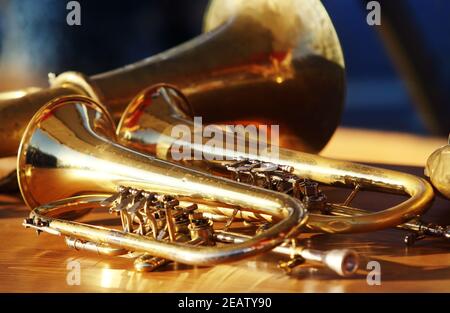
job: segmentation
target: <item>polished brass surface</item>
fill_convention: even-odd
[[[59,234],[117,248],[147,253],[154,256],[189,264],[210,265],[236,260],[269,250],[280,244],[287,238],[298,233],[297,228],[305,222],[307,215],[301,202],[288,196],[259,188],[251,187],[167,162],[131,150],[115,142],[115,128],[112,120],[105,108],[89,98],[78,96],[70,96],[53,100],[38,111],[30,122],[25,132],[19,149],[17,174],[22,195],[26,204],[34,209],[24,225],[53,234]],[[83,213],[100,203],[99,197],[87,198],[79,197],[67,199],[69,197],[101,193],[113,193],[121,185],[147,190],[163,195],[172,195],[181,201],[191,201],[213,206],[220,205],[254,213],[271,215],[278,222],[267,230],[242,243],[223,247],[201,247],[174,242],[156,240],[150,237],[71,221],[63,218],[74,213]]]
[[[157,82],[166,82],[175,84],[183,90],[191,102],[196,113],[208,117],[207,122],[215,122],[233,119],[244,119],[248,122],[268,122],[280,124],[287,134],[288,130],[297,145],[301,146],[304,151],[319,151],[327,142],[333,133],[339,121],[343,105],[345,84],[343,55],[333,25],[319,0],[287,0],[283,1],[261,0],[212,0],[204,17],[204,33],[188,42],[144,60],[113,71],[88,77],[74,72],[67,72],[50,79],[51,89],[33,90],[14,99],[0,99],[0,156],[10,156],[16,154],[21,136],[28,122],[36,111],[48,101],[58,96],[72,94],[86,95],[101,101],[114,113],[120,114],[131,99],[142,89]]]
[[[53,88],[42,90],[34,90],[18,93],[17,93],[15,97],[8,97],[13,94],[9,92],[0,97],[0,140],[2,144],[0,148],[0,156],[3,157],[16,155],[19,146],[20,140],[28,123],[32,117],[44,104],[53,99],[60,96],[74,94],[78,93],[76,88]]]
[[[4,101],[11,100],[15,99],[20,98],[28,94],[30,94],[41,90],[40,88],[36,87],[29,87],[27,88],[3,92],[0,92],[0,101]]]
[[[406,195],[408,199],[401,203],[382,211],[350,216],[334,216],[318,214],[310,214],[307,224],[308,230],[332,233],[366,232],[373,231],[402,224],[423,213],[430,205],[433,199],[433,191],[430,185],[424,180],[412,175],[349,162],[331,159],[287,149],[279,148],[279,157],[277,158],[262,154],[257,155],[246,153],[240,156],[246,158],[290,167],[295,175],[316,181],[326,185],[354,187],[365,190],[373,190]],[[148,88],[136,96],[125,111],[117,130],[121,143],[156,156],[162,159],[172,160],[171,146],[177,141],[179,145],[181,139],[173,136],[172,129],[176,126],[183,125],[192,132],[192,139],[199,130],[195,128],[185,108],[189,106],[181,92],[170,86],[159,85]],[[235,160],[237,149],[233,150],[218,146],[213,149],[204,149],[205,145],[189,141],[182,144],[192,149],[194,156],[196,150],[202,155],[208,154],[208,159],[197,161],[182,160],[183,164],[188,164],[201,170],[222,175],[226,172],[226,165],[229,161],[213,161],[217,160]],[[248,141],[244,145],[248,147]]]
[[[339,275],[345,277],[351,276],[357,271],[359,264],[359,257],[357,253],[350,249],[342,249],[320,250],[308,248],[297,243],[296,240],[292,239],[281,245],[276,247],[271,252],[283,256],[285,261],[280,261],[281,265],[287,264],[293,261],[298,261],[289,270],[306,262],[311,262],[316,265],[325,266]],[[83,207],[93,209],[101,207],[103,202],[108,201],[107,196],[97,195],[88,195],[69,198],[35,208],[31,214],[31,217],[25,220],[24,226],[55,235],[63,235],[68,233],[68,228],[67,221],[58,221],[54,219],[57,215],[66,216],[74,210],[81,210]],[[129,251],[123,248],[115,248],[110,245],[97,241],[88,241],[84,238],[80,238],[80,233],[81,228],[77,226],[77,238],[73,238],[73,233],[69,233],[72,237],[65,237],[66,245],[76,250],[93,252],[99,255],[112,256],[126,256]],[[222,229],[212,231],[213,242],[207,245],[213,246],[218,242],[233,244],[238,244],[252,239],[252,236],[241,233],[235,233]],[[170,260],[152,256],[147,254],[137,256],[135,262],[135,268],[139,271],[153,271],[162,266],[169,264]],[[193,238],[189,244],[206,245]],[[139,231],[135,233],[152,238],[152,234],[141,234]],[[47,215],[53,218],[50,223]],[[179,232],[178,235],[183,235],[183,232]],[[178,240],[180,243],[184,240]],[[92,240],[91,236],[87,237]]]
[[[442,147],[433,152],[429,157],[425,169],[425,175],[429,177],[433,185],[441,194],[450,199],[450,135],[449,137],[449,144]]]

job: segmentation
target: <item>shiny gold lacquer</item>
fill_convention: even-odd
[[[450,135],[449,138],[449,144],[442,147],[433,152],[429,157],[425,169],[425,175],[429,177],[431,181],[434,186],[441,194],[450,199]]]
[[[174,128],[182,126],[192,133],[191,139],[195,138],[196,132],[204,130],[195,129],[187,100],[180,91],[173,87],[164,84],[151,87],[139,94],[128,107],[123,115],[117,131],[120,140],[123,144],[156,156],[162,159],[172,160],[172,147],[175,142],[191,149],[194,156],[198,152],[204,159],[195,161],[181,160],[184,164],[188,164],[201,170],[224,175],[225,165],[230,162],[216,160],[233,160],[236,156],[280,165],[290,168],[293,174],[328,185],[345,186],[364,190],[377,190],[385,192],[401,194],[410,196],[407,200],[393,207],[382,211],[370,213],[352,210],[347,203],[331,206],[339,211],[339,215],[344,215],[345,211],[352,216],[334,216],[318,214],[310,214],[307,224],[307,228],[313,231],[333,233],[367,232],[395,226],[404,223],[421,214],[428,208],[433,199],[433,192],[431,186],[424,180],[412,175],[344,161],[335,160],[301,152],[279,148],[279,157],[275,158],[264,154],[247,154],[237,155],[237,149],[228,149],[225,145],[216,147],[212,149],[206,145],[180,139],[177,131],[173,132]],[[249,147],[248,137],[244,143],[245,147]],[[279,132],[284,132],[282,127]]]
[[[69,237],[67,244],[77,247],[81,245],[87,248],[102,245],[103,249],[114,252],[111,248],[142,252],[152,256],[189,264],[210,265],[239,259],[269,250],[280,244],[304,222],[307,216],[301,202],[285,195],[258,188],[251,187],[167,162],[131,150],[115,142],[115,128],[111,118],[105,109],[94,101],[79,95],[54,100],[39,110],[28,125],[20,146],[18,158],[18,175],[20,188],[26,204],[34,209],[25,224],[38,230]],[[75,198],[67,202],[64,198],[76,196],[114,193],[120,185],[151,191],[163,195],[171,195],[182,201],[198,202],[205,205],[230,207],[236,210],[271,215],[277,223],[269,229],[242,243],[217,247],[201,247],[184,243],[156,240],[151,237],[67,220],[68,213],[79,213],[96,206],[106,197]],[[49,206],[45,204],[52,201],[58,201]]]
[[[6,99],[0,98],[0,156],[15,155],[23,132],[29,120],[40,107],[57,96],[73,94],[85,95],[101,101],[114,113],[120,115],[124,108],[137,93],[149,85],[161,82],[173,83],[181,88],[192,104],[196,114],[207,117],[206,122],[217,122],[237,119],[255,123],[259,122],[281,124],[286,136],[289,131],[297,146],[301,146],[303,151],[317,152],[324,146],[333,133],[339,121],[343,105],[345,85],[343,56],[333,25],[319,0],[212,0],[204,17],[204,34],[174,48],[141,61],[110,72],[87,77],[75,72],[67,72],[50,79],[51,88],[39,91],[31,90],[17,97]]]
[[[279,266],[289,272],[295,267],[302,264],[307,261],[324,266],[333,271],[337,274],[344,277],[353,275],[357,271],[359,264],[359,257],[357,253],[350,249],[335,249],[322,251],[313,249],[300,245],[292,238],[281,245],[274,248],[272,252],[281,256],[287,257],[289,261],[280,261]],[[67,198],[49,203],[35,208],[32,213],[31,218],[25,219],[24,226],[34,228],[39,232],[44,231],[54,235],[62,235],[57,225],[56,221],[52,221],[52,226],[46,222],[44,216],[49,215],[55,216],[57,215],[66,217],[76,211],[90,210],[100,208],[104,209],[103,203],[108,200],[108,196],[102,195],[86,195]],[[125,255],[131,251],[121,248],[116,248],[98,241],[88,241],[77,238],[66,236],[65,241],[68,247],[78,250],[90,251],[99,254],[113,257]],[[144,254],[136,257],[135,262],[135,269],[139,271],[152,271],[169,262],[169,260]],[[212,242],[229,243],[241,243],[252,238],[250,236],[221,229],[213,231]],[[229,221],[228,217],[222,215],[208,214],[209,207],[203,205],[203,215],[213,217],[214,220],[220,220]]]

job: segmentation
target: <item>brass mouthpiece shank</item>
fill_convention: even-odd
[[[335,249],[327,251],[322,251],[299,246],[291,246],[282,244],[273,249],[271,252],[292,258],[299,257],[305,261],[309,261],[316,262],[325,266],[337,273],[339,275],[345,277],[350,276],[357,271],[359,264],[359,258],[357,253],[350,249]],[[250,237],[242,234],[226,232],[217,232],[216,236],[218,240],[225,242],[232,243],[243,242]]]

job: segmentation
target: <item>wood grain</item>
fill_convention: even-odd
[[[44,234],[38,237],[32,231],[21,226],[22,221],[30,212],[22,203],[19,196],[0,195],[0,292],[215,292],[450,292],[450,243],[434,239],[419,242],[413,247],[406,248],[402,242],[405,232],[391,229],[372,233],[343,235],[309,234],[303,236],[302,244],[318,249],[347,248],[355,249],[361,256],[361,268],[355,276],[350,278],[341,278],[329,270],[309,263],[300,266],[288,276],[275,267],[279,257],[269,254],[238,262],[212,267],[195,267],[173,264],[153,273],[137,273],[133,271],[132,260],[125,258],[109,258],[90,253],[71,250],[66,247],[62,238]],[[423,218],[428,221],[450,225],[450,202],[438,197],[432,208]],[[387,206],[397,199],[375,193],[369,193],[355,200],[359,206],[374,210]],[[367,272],[366,265],[371,259],[381,263],[381,286],[369,286],[366,281]],[[69,286],[66,281],[68,272],[67,265],[72,260],[79,261],[81,266],[81,284],[77,286]],[[111,217],[101,212],[95,212],[86,218],[101,224],[112,223]],[[421,167],[380,166],[405,171],[421,176],[423,171]]]

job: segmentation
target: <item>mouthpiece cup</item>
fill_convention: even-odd
[[[357,270],[359,266],[359,258],[356,252],[352,250],[348,249],[336,249],[330,251],[325,255],[324,262],[327,266],[341,276],[346,277],[353,275]]]

